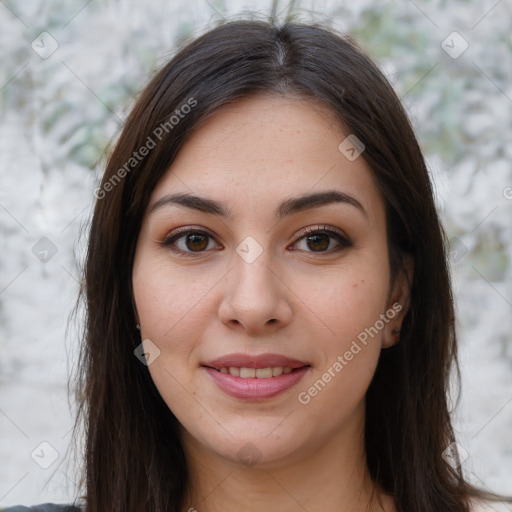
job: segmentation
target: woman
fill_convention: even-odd
[[[79,414],[87,430],[83,488],[88,512],[262,510],[417,512],[507,510],[504,505],[483,503],[500,498],[472,487],[462,475],[447,403],[448,379],[457,351],[445,241],[435,208],[425,162],[405,112],[386,78],[352,40],[317,26],[241,21],[222,24],[185,47],[154,77],[139,98],[112,153],[99,189],[90,235],[83,291],[87,314],[78,390]]]

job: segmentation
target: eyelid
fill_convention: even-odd
[[[213,238],[216,238],[209,231],[209,230],[201,226],[187,225],[188,226],[183,226],[176,228],[169,233],[165,238],[164,242],[170,239],[179,234],[185,234],[191,232],[203,232],[207,234]]]
[[[341,230],[337,228],[326,225],[315,225],[313,226],[308,226],[300,230],[295,236],[297,237],[297,241],[307,235],[314,234],[321,232],[326,232],[330,234],[337,235],[342,238],[347,242],[351,242],[348,236]]]

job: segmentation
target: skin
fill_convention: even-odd
[[[380,493],[368,474],[364,450],[365,395],[377,365],[381,350],[399,341],[393,329],[400,328],[408,303],[407,280],[403,272],[391,284],[386,233],[385,203],[363,156],[350,161],[337,148],[348,134],[322,105],[298,98],[259,95],[225,106],[197,128],[154,190],[140,232],[133,270],[134,297],[143,340],[148,340],[161,351],[148,368],[160,394],[181,423],[183,444],[192,475],[184,511],[318,511],[333,510],[350,512],[365,510],[373,490],[376,494],[369,510],[395,512],[393,499]],[[310,369],[295,387],[273,398],[252,402],[232,398],[218,388],[200,363],[234,352],[251,354],[276,353],[310,363]],[[338,374],[305,405],[298,400],[298,393],[306,391],[351,347],[352,341],[398,301],[403,307]],[[334,189],[358,199],[366,213],[346,202],[321,205],[277,220],[274,211],[282,201],[294,196]],[[223,202],[233,217],[226,218],[177,205],[166,205],[150,213],[151,207],[165,195],[178,192],[189,193]],[[212,236],[190,244],[184,236],[174,244],[191,256],[178,254],[162,243],[179,226],[205,231]],[[308,225],[320,229],[325,226],[340,230],[351,240],[351,246],[343,246],[333,237],[320,238],[321,249],[299,232]],[[261,246],[262,253],[249,264],[235,250],[248,235]],[[240,460],[238,454],[242,448],[254,457],[250,464]]]

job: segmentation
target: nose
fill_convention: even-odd
[[[255,335],[264,335],[281,328],[289,323],[292,317],[292,307],[289,299],[293,294],[282,277],[277,275],[275,262],[268,255],[270,251],[264,251],[256,260],[249,263],[236,254],[234,266],[226,277],[223,298],[220,303],[218,313],[219,319],[230,328],[234,327],[245,330],[247,334]]]

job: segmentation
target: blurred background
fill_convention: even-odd
[[[510,0],[457,1],[421,0],[347,2],[319,0],[286,1],[170,0],[51,0],[46,2],[0,1],[0,457],[0,506],[71,501],[75,496],[76,468],[68,450],[74,411],[68,401],[67,384],[77,350],[76,324],[65,329],[77,295],[79,274],[94,197],[107,154],[135,98],[155,69],[169,59],[179,46],[222,19],[295,15],[299,21],[318,21],[352,35],[383,69],[407,108],[424,152],[435,184],[437,201],[451,245],[451,260],[459,323],[460,355],[463,379],[460,403],[454,414],[458,448],[466,474],[473,483],[499,492],[512,493],[512,4]]]

